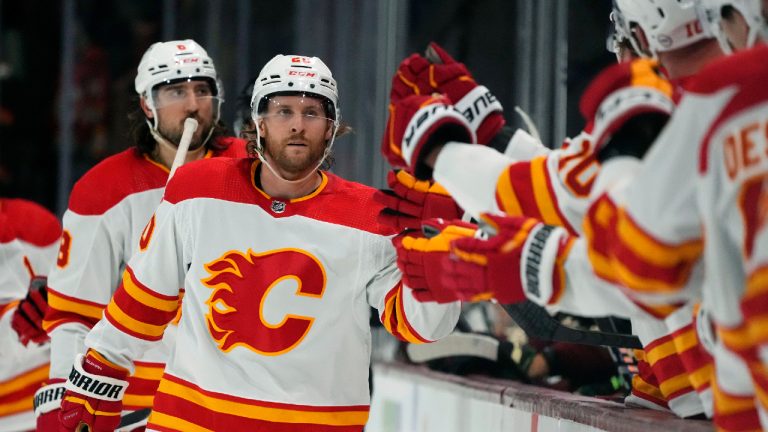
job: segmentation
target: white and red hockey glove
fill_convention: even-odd
[[[402,61],[393,79],[390,100],[392,104],[410,95],[428,95],[434,93],[443,93],[467,119],[476,135],[478,143],[487,144],[501,129],[505,123],[502,105],[486,87],[477,84],[465,65],[455,60],[438,44],[430,42],[425,56],[414,54]]]
[[[447,220],[460,219],[463,212],[443,187],[434,181],[418,180],[410,174],[404,170],[395,170],[388,173],[387,180],[390,190],[379,190],[374,195],[374,200],[386,207],[378,215],[378,222],[383,225],[391,226],[399,232],[408,229],[419,230],[424,219],[440,218]]]
[[[674,108],[671,84],[661,76],[656,61],[647,59],[639,59],[631,62],[613,65],[602,71],[590,84],[583,94],[580,103],[580,111],[588,123],[587,131],[591,134],[598,160],[602,162],[616,156],[630,156],[641,159],[650,147],[668,120]]]
[[[33,403],[36,420],[36,431],[41,432],[59,432],[59,416],[61,404],[66,390],[66,380],[62,378],[48,379],[42,387],[35,392]]]
[[[425,164],[425,160],[431,150],[449,141],[474,142],[475,136],[469,124],[462,114],[455,109],[446,96],[436,95],[428,96],[411,95],[390,106],[389,111],[389,117],[382,143],[382,152],[392,166],[396,168],[406,168],[418,178],[427,179],[431,177],[431,168]]]
[[[43,276],[36,276],[31,280],[29,289],[26,298],[20,301],[11,319],[11,326],[18,335],[20,342],[26,346],[31,342],[40,344],[49,340],[49,337],[43,328],[42,321],[47,309],[47,293],[46,288],[47,278]]]
[[[482,219],[494,235],[487,239],[477,237],[456,239],[451,242],[451,255],[442,262],[443,275],[441,283],[446,289],[455,293],[455,299],[467,301],[482,301],[494,299],[503,304],[514,304],[522,302],[529,298],[541,304],[562,293],[565,282],[563,264],[573,240],[564,228],[546,225],[534,218],[483,215]]]
[[[127,381],[128,371],[110,362],[92,349],[85,356],[79,355],[74,364],[66,385],[67,390],[62,401],[59,419],[62,431],[78,431],[86,424],[90,432],[112,432],[118,427],[123,404],[122,400],[128,385]]]
[[[475,236],[477,229],[475,225],[457,220],[448,222],[440,219],[432,219],[423,222],[422,231],[396,237],[392,239],[397,251],[397,264],[403,275],[403,283],[411,289],[415,298],[422,302],[435,301],[439,303],[448,303],[457,300],[452,292],[446,292],[442,285],[441,279],[442,273],[441,262],[449,255],[450,241],[455,239]]]

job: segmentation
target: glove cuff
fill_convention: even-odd
[[[81,354],[76,359],[65,386],[67,390],[76,393],[92,398],[108,401],[118,402],[122,400],[129,383],[126,380],[101,374],[93,373],[85,370],[84,363],[89,362],[85,365],[90,369],[96,369],[100,368],[106,374],[127,376],[127,372],[121,371],[113,366],[101,361],[95,356],[89,353],[87,357]]]
[[[503,112],[503,108],[501,104],[486,86],[478,85],[460,99],[455,104],[456,109],[461,112],[469,123],[472,130],[476,133],[484,120],[490,115],[495,112]]]
[[[472,142],[476,141],[474,130],[468,123],[465,117],[452,105],[436,104],[432,103],[421,107],[411,118],[405,130],[402,141],[402,156],[407,166],[411,168],[415,173],[417,166],[432,146],[440,143],[431,138],[438,135],[438,131],[447,126],[452,125],[457,129],[445,137],[444,143],[453,140],[463,141],[468,140]]]
[[[635,86],[626,88],[613,92],[601,103],[595,115],[594,126],[592,132],[595,147],[599,150],[605,145],[606,141],[628,121],[635,116],[645,113],[658,113],[670,115],[674,109],[674,104],[670,98],[660,91],[652,88]]]
[[[48,381],[48,384],[35,391],[33,403],[34,409],[34,414],[36,418],[43,414],[47,413],[60,408],[63,397],[66,390],[66,381],[63,379],[53,379]]]
[[[530,300],[540,305],[546,305],[550,303],[562,292],[565,282],[558,274],[562,265],[560,257],[563,253],[562,243],[568,240],[569,236],[566,230],[560,227],[543,224],[539,224],[533,228],[524,245],[521,256],[521,274],[523,290]]]

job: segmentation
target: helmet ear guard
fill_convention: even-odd
[[[760,0],[697,0],[696,4],[701,21],[707,26],[708,30],[718,41],[723,51],[728,54],[733,53],[733,47],[724,30],[722,24],[725,18],[723,14],[727,8],[731,8],[742,16],[748,27],[746,45],[746,49],[754,46],[757,41],[758,36],[766,37],[766,22],[762,14]]]

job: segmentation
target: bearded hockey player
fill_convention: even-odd
[[[155,43],[146,51],[138,67],[135,89],[139,97],[134,129],[134,146],[101,162],[85,174],[75,185],[63,220],[64,228],[58,259],[50,277],[49,310],[45,319],[45,326],[51,337],[51,385],[40,390],[41,394],[62,394],[52,390],[63,386],[77,354],[84,351],[83,339],[92,326],[98,321],[117,287],[125,264],[135,252],[146,247],[146,237],[154,228],[155,221],[151,217],[161,200],[186,119],[195,119],[199,125],[190,142],[186,160],[225,156],[244,157],[245,141],[224,136],[225,128],[220,121],[221,89],[214,63],[203,48],[191,39]],[[169,331],[167,339],[137,360],[125,399],[124,409],[130,410],[150,407],[172,342],[173,331]],[[60,400],[48,400],[36,410],[40,416],[39,428],[55,431]]]
[[[340,122],[337,87],[329,69],[319,58],[280,54],[265,65],[255,82],[252,103],[256,137],[251,147],[258,158],[205,160],[185,165],[170,182],[152,225],[146,231],[144,247],[128,264],[122,283],[101,320],[86,338],[87,353],[75,362],[62,407],[62,426],[68,431],[85,422],[94,430],[112,430],[121,407],[125,380],[141,354],[158,342],[180,306],[182,310],[175,346],[157,392],[148,426],[149,430],[360,431],[367,420],[369,408],[368,372],[371,343],[369,316],[371,306],[377,310],[383,324],[393,335],[411,342],[426,342],[445,336],[455,327],[461,306],[458,302],[443,305],[419,303],[401,282],[389,229],[375,223],[380,207],[371,200],[374,190],[318,169],[330,153]],[[180,302],[180,286],[185,290],[184,300]]]

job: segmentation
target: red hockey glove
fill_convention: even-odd
[[[475,142],[475,136],[466,119],[457,111],[446,97],[440,95],[430,96],[420,96],[412,95],[401,100],[389,108],[389,117],[382,144],[382,152],[393,167],[409,169],[417,178],[426,179],[431,177],[431,169],[424,162],[430,151],[436,146],[450,141]]]
[[[122,400],[128,385],[127,381],[128,371],[113,364],[91,349],[84,358],[81,354],[77,358],[66,384],[67,390],[62,401],[59,419],[63,431],[76,431],[83,425],[88,425],[90,432],[101,432],[114,431],[120,423],[120,416],[122,409]]]
[[[403,283],[413,290],[414,297],[420,302],[434,301],[441,303],[456,302],[457,298],[454,293],[445,290],[441,283],[441,261],[448,257],[450,241],[458,238],[471,237],[476,233],[476,226],[462,221],[453,221],[449,222],[439,219],[433,219],[423,222],[423,234],[399,236],[393,240],[398,255],[397,264],[403,274]]]
[[[410,95],[428,95],[434,93],[444,93],[470,123],[477,136],[477,143],[486,144],[497,134],[504,124],[503,108],[496,98],[487,88],[476,83],[464,64],[456,61],[436,43],[432,42],[427,49],[426,58],[418,54],[413,54],[401,63],[396,74],[393,78],[390,100],[393,104]]]
[[[65,386],[66,380],[62,379],[51,379],[46,381],[44,386],[37,390],[34,396],[34,412],[36,419],[36,430],[39,432],[59,432],[59,416],[61,404],[66,389]]]
[[[26,298],[20,301],[11,319],[11,326],[18,335],[21,343],[26,346],[30,342],[39,343],[43,343],[49,340],[47,333],[43,330],[42,323],[47,307],[46,277],[37,276],[32,279]]]
[[[391,190],[379,190],[374,195],[374,200],[386,207],[378,215],[378,223],[393,227],[399,232],[408,229],[419,230],[424,219],[439,218],[446,220],[461,219],[462,211],[444,188],[437,183],[430,181],[416,179],[404,170],[388,172],[387,181]]]
[[[443,261],[443,276],[440,283],[448,289],[455,291],[458,299],[470,301],[483,301],[493,298],[503,304],[514,304],[527,300],[527,294],[545,303],[561,293],[564,287],[563,263],[572,243],[572,239],[563,228],[546,225],[533,218],[484,215],[483,219],[495,235],[489,239],[475,238],[463,238],[452,241],[450,258]]]
[[[590,84],[583,94],[580,103],[580,111],[588,123],[587,130],[592,136],[598,159],[602,162],[616,156],[630,156],[642,158],[665,125],[674,108],[671,84],[659,74],[657,62],[647,59],[639,59],[631,62],[610,66],[600,73]]]

